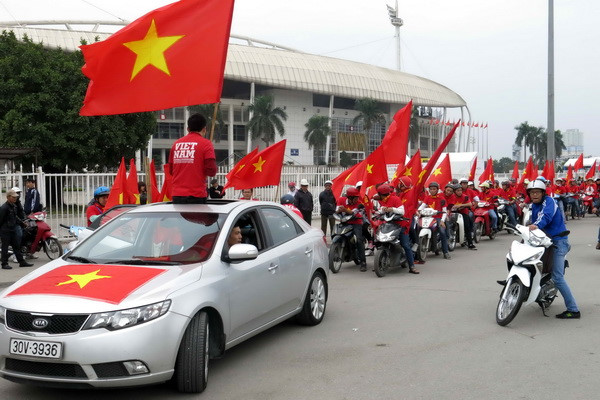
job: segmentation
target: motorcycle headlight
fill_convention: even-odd
[[[525,264],[530,262],[541,257],[544,251],[543,249],[532,256],[525,259],[521,262],[521,264]]]
[[[430,224],[431,224],[431,220],[427,219],[423,219],[422,222],[422,228],[429,228]]]
[[[531,246],[536,247],[541,246],[544,238],[543,237],[539,237],[532,234],[529,237],[528,242]]]
[[[376,236],[376,240],[380,242],[388,242],[393,240],[392,235],[391,233],[387,233],[377,232]]]
[[[84,330],[91,329],[104,328],[110,330],[116,330],[136,325],[153,320],[165,314],[168,310],[172,300],[167,300],[162,302],[140,307],[110,312],[92,314],[82,329]]]

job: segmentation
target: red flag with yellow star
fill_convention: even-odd
[[[365,160],[363,160],[357,169],[357,173],[362,175],[362,184],[360,192],[361,197],[363,197],[367,191],[368,188],[377,184],[383,183],[388,181],[388,177],[384,147],[379,145]]]
[[[406,158],[408,147],[410,122],[412,110],[412,99],[405,107],[401,109],[394,115],[393,120],[381,143],[381,147],[383,147],[386,155],[386,162],[390,164],[395,164],[404,165]]]
[[[518,180],[519,178],[519,162],[517,161],[515,161],[511,178],[512,179]]]
[[[104,210],[107,210],[117,205],[128,204],[129,196],[127,186],[126,170],[124,160],[124,158],[122,158],[115,180],[110,190],[109,196],[105,205]]]
[[[485,170],[483,172],[480,176],[479,178],[479,182],[480,184],[484,182],[485,181],[490,181],[494,182],[495,178],[493,168],[493,159],[490,157],[486,164]]]
[[[355,172],[359,166],[363,162],[358,163],[342,172],[336,177],[332,181],[332,191],[336,199],[341,196],[343,189],[346,185],[354,185],[360,180]]]
[[[576,172],[580,169],[584,168],[583,154],[582,152],[575,162],[573,166],[574,171]]]
[[[437,182],[440,186],[440,190],[443,190],[446,184],[452,180],[451,166],[449,154],[447,154],[440,164],[436,167],[430,175],[424,187],[428,187],[431,182]]]
[[[274,144],[259,152],[249,159],[244,167],[233,174],[229,180],[227,186],[240,190],[264,186],[279,185],[281,178],[281,172],[286,144],[286,139]]]
[[[234,0],[181,0],[152,11],[131,23],[101,42],[80,46],[86,63],[81,69],[90,81],[80,114],[85,116],[118,114],[158,110],[188,105],[215,103],[220,101],[233,10]]]
[[[130,165],[129,172],[127,178],[127,187],[128,197],[127,204],[140,204],[140,196],[138,186],[138,182],[137,169],[135,165],[135,160],[130,158]]]
[[[413,185],[416,184],[420,173],[422,169],[420,150],[419,148],[417,151],[405,166],[399,164],[397,169],[392,178],[391,182],[392,186],[398,186],[398,182],[402,176],[408,176],[411,180]]]
[[[258,152],[258,148],[255,148],[249,153],[245,156],[237,163],[235,165],[232,170],[227,173],[226,178],[226,183],[224,187],[224,189],[226,189],[231,186],[230,184],[230,180],[232,176],[236,173],[241,171],[247,165],[249,160],[253,159],[253,158]]]
[[[468,181],[473,181],[474,183],[476,169],[477,167],[477,156],[476,156],[472,164],[470,172],[468,179]]]
[[[65,265],[52,270],[22,285],[5,296],[40,294],[45,295],[57,295],[81,297],[115,304],[119,303],[135,290],[151,279],[166,271],[166,269],[134,266],[102,265],[84,264],[86,265]]]

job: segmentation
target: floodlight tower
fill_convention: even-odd
[[[400,31],[400,27],[403,26],[403,20],[398,17],[398,1],[396,0],[394,8],[387,4],[388,13],[390,20],[391,24],[395,27],[395,36],[397,44],[397,69],[401,72],[401,52]]]

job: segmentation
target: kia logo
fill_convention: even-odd
[[[49,321],[43,318],[37,318],[32,321],[32,325],[33,327],[38,329],[42,329],[47,327],[49,323]]]

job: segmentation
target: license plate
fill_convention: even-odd
[[[58,342],[52,342],[40,341],[17,339],[11,338],[10,343],[10,354],[31,356],[35,357],[59,359],[62,357],[62,343]]]

